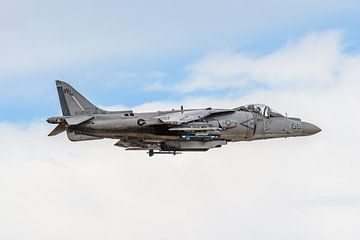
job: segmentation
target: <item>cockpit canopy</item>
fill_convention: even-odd
[[[242,106],[239,107],[234,109],[234,110],[239,111],[254,112],[262,115],[266,117],[284,117],[284,116],[268,106],[267,106],[263,104],[251,104]]]

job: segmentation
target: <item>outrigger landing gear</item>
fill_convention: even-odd
[[[177,154],[181,154],[181,152],[178,152],[174,150],[175,151],[159,151],[155,152],[154,149],[150,149],[148,153],[149,157],[151,157],[155,155],[156,154],[171,154],[175,156]]]

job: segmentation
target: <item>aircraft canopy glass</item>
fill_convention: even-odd
[[[267,106],[263,104],[248,104],[250,105],[246,105],[236,108],[235,109],[235,110],[240,111],[254,112],[262,115],[266,117],[284,117],[284,116],[268,106]]]

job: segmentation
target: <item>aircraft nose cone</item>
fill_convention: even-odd
[[[302,122],[302,132],[304,136],[312,135],[317,133],[321,131],[321,129],[315,125],[307,122]]]

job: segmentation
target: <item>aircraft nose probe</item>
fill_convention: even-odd
[[[302,135],[305,136],[313,135],[321,131],[321,129],[315,125],[311,123],[305,122],[303,120],[302,125]]]

